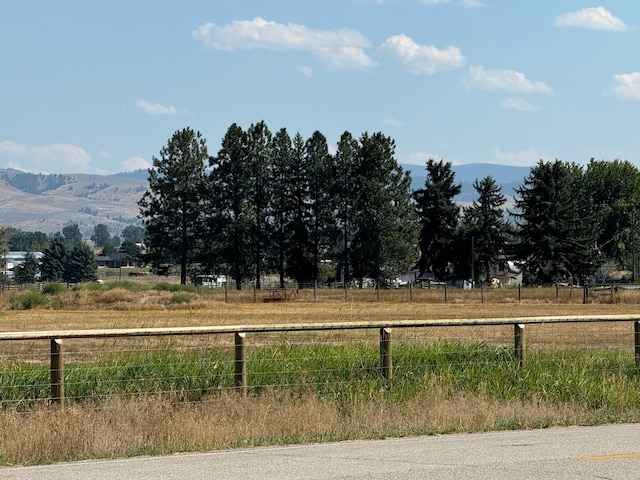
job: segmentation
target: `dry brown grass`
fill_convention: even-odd
[[[97,406],[74,405],[61,409],[46,407],[23,413],[10,410],[0,411],[0,463],[21,464],[91,457],[116,457],[134,454],[170,451],[190,451],[284,442],[313,441],[502,428],[541,426],[546,418],[570,424],[592,421],[594,412],[575,405],[545,405],[532,402],[494,400],[483,395],[465,396],[464,392],[441,391],[435,383],[424,395],[399,405],[379,400],[342,406],[313,397],[296,399],[276,390],[242,400],[232,393],[216,395],[196,404],[174,402],[160,398],[125,400],[112,398]],[[637,294],[597,298],[584,305],[574,297],[556,300],[554,292],[531,292],[526,300],[520,301],[512,290],[486,292],[485,303],[478,302],[477,293],[455,292],[444,304],[441,291],[419,291],[410,302],[407,291],[384,291],[379,302],[371,292],[357,292],[345,301],[343,293],[339,292],[314,300],[308,290],[294,302],[272,303],[253,302],[253,292],[234,293],[225,304],[220,291],[192,293],[190,303],[172,303],[172,292],[151,290],[134,293],[121,287],[103,291],[70,291],[61,293],[57,309],[9,310],[6,295],[0,296],[0,332],[18,331],[256,324],[461,318],[517,317],[557,315],[635,314],[640,312]],[[586,324],[578,332],[573,325],[531,326],[526,340],[534,345],[585,344],[585,338],[607,345],[629,344],[629,324],[608,324],[606,331],[596,324]],[[465,327],[456,330],[455,337],[480,338],[487,341],[510,341],[511,332],[494,328]],[[450,328],[428,330],[435,338],[453,334]],[[0,343],[1,350],[10,345]]]
[[[579,407],[542,405],[531,402],[502,402],[478,396],[467,397],[462,393],[442,392],[435,386],[426,394],[400,406],[379,401],[349,405],[348,416],[338,410],[335,405],[315,398],[293,399],[274,391],[241,400],[232,394],[218,396],[197,404],[177,404],[165,399],[153,398],[126,401],[111,399],[99,408],[75,406],[62,410],[50,407],[28,413],[0,412],[0,458],[13,464],[26,464],[53,460],[103,457],[112,458],[136,454],[185,451],[201,451],[242,446],[329,440],[356,439],[463,431],[480,431],[510,427],[527,428],[543,426],[541,419],[561,418],[568,424],[588,421],[590,414]]]

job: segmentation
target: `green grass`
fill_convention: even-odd
[[[295,397],[316,396],[346,409],[355,402],[385,400],[402,403],[422,395],[435,385],[446,391],[482,395],[495,400],[533,401],[555,405],[572,404],[615,417],[640,410],[640,375],[635,366],[632,352],[617,350],[574,349],[532,352],[524,366],[520,367],[507,348],[488,346],[479,342],[430,345],[415,343],[395,345],[393,354],[394,372],[393,384],[387,385],[381,377],[378,365],[378,349],[373,345],[358,342],[338,346],[323,344],[292,345],[285,341],[276,345],[250,348],[247,354],[247,377],[251,395],[260,395],[268,386],[283,389]],[[206,351],[175,351],[170,344],[161,349],[143,352],[113,354],[93,362],[68,362],[65,366],[65,393],[68,402],[97,402],[109,396],[135,397],[162,394],[178,401],[199,401],[212,394],[234,388],[232,350],[211,348]],[[47,400],[50,388],[48,364],[12,363],[0,365],[0,404],[5,407]]]

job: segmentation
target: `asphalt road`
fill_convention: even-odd
[[[561,428],[479,434],[460,434],[371,441],[360,441],[281,447],[232,450],[209,453],[140,458],[111,461],[96,461],[23,468],[0,468],[0,480],[87,480],[110,479],[148,480],[223,479],[262,480],[268,479],[289,480],[297,479],[437,479],[442,480],[465,479],[502,480],[552,479],[556,480],[581,479],[637,480],[640,476],[640,424]]]

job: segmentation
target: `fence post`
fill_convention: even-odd
[[[518,284],[518,301],[520,304],[521,300],[521,284]]]
[[[380,302],[380,287],[379,282],[376,282],[375,286],[376,292],[376,301]]]
[[[634,321],[634,334],[635,354],[635,362],[636,368],[640,368],[640,321],[636,321],[635,323]]]
[[[245,348],[245,338],[246,334],[242,332],[237,332],[235,335],[235,364],[234,372],[235,370],[234,381],[236,390],[242,397],[246,397],[247,393],[246,365]]]
[[[589,289],[588,285],[584,285],[583,288],[583,304],[587,304],[588,300],[589,293]]]
[[[481,281],[481,303],[484,303],[484,281]]]
[[[226,282],[225,281],[224,290],[224,303],[228,303],[228,287]]]
[[[409,281],[409,295],[410,301],[413,301],[413,281]]]
[[[391,332],[391,328],[380,328],[380,365],[382,377],[387,383],[391,383],[393,374],[392,371],[392,355]]]
[[[445,281],[444,286],[444,302],[447,303],[447,284]]]
[[[519,365],[519,366],[523,366],[525,361],[526,353],[525,324],[514,324],[514,348],[515,358]]]
[[[62,339],[52,339],[51,342],[50,365],[51,387],[51,403],[63,406],[64,404],[64,374],[62,350]]]

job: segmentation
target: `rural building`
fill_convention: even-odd
[[[133,257],[126,253],[118,252],[105,256],[97,256],[96,258],[98,267],[113,268],[118,268],[137,267],[137,260]]]

